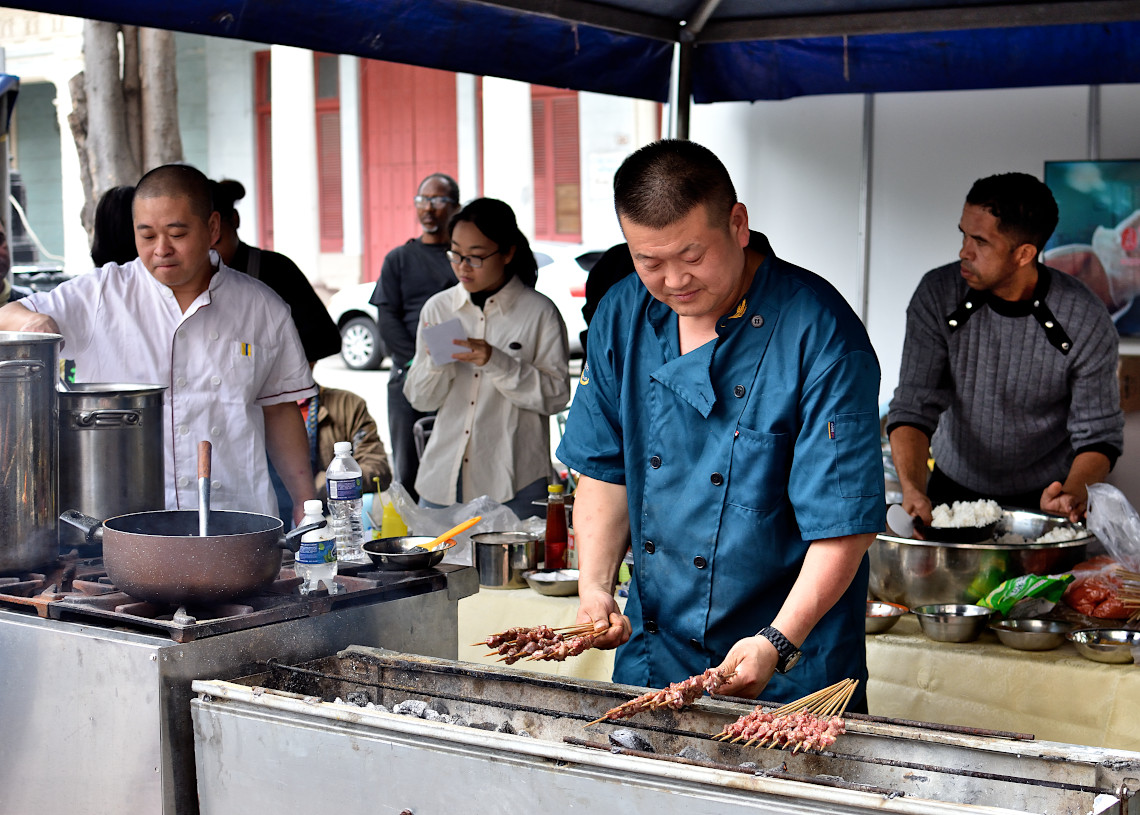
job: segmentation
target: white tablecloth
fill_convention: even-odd
[[[1100,664],[1081,657],[1070,643],[1049,652],[1022,652],[1003,646],[990,631],[975,643],[957,644],[934,642],[922,635],[914,618],[905,617],[888,633],[866,637],[869,668],[868,701],[872,715],[1034,734],[1038,739],[1140,751],[1140,666]],[[578,605],[578,597],[546,597],[527,589],[502,591],[484,590],[459,601],[459,660],[495,665],[498,656],[486,656],[489,648],[469,645],[514,625],[573,625]],[[614,652],[592,650],[564,662],[520,661],[512,667],[543,673],[606,681],[611,678]]]

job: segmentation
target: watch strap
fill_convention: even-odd
[[[801,656],[800,650],[777,629],[772,626],[768,626],[758,631],[757,635],[769,640],[776,649],[778,656],[776,671],[780,673],[785,673],[793,667]]]

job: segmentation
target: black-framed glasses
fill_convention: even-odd
[[[433,208],[441,208],[449,204],[453,204],[457,203],[453,198],[446,196],[433,196],[415,195],[414,202],[417,207],[425,207],[430,205]]]
[[[455,265],[459,265],[465,261],[471,268],[477,269],[481,267],[486,259],[500,252],[500,250],[496,250],[484,256],[465,256],[449,249],[446,253],[448,260]]]

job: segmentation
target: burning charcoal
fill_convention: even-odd
[[[711,757],[692,746],[687,746],[678,753],[678,757],[692,761],[711,762]]]
[[[531,738],[532,738],[531,734],[527,731],[525,730],[521,730],[516,734],[522,737]]]
[[[464,727],[469,726],[468,722],[460,716],[455,716],[451,719],[451,723],[457,726]]]
[[[418,717],[422,717],[427,708],[427,704],[419,700],[408,700],[396,704],[393,708],[393,712],[402,715],[408,715]]]
[[[361,707],[365,707],[370,701],[367,693],[360,691],[353,691],[346,694],[346,701],[351,704]]]
[[[504,721],[495,728],[495,732],[510,734],[516,734],[515,728],[508,722]]]
[[[654,752],[651,744],[643,737],[635,731],[626,729],[621,729],[610,733],[608,738],[611,744],[619,748],[630,749],[646,752]]]
[[[439,712],[429,707],[423,712],[422,718],[429,721],[438,721],[444,718]]]
[[[492,731],[496,730],[496,726],[494,723],[486,722],[471,723],[469,727],[482,730],[488,731]]]
[[[441,701],[437,699],[429,703],[429,708],[439,714],[444,715],[448,715],[450,712],[447,706]]]

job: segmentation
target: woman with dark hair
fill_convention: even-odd
[[[124,266],[138,256],[134,233],[132,207],[135,189],[133,186],[117,186],[106,191],[99,200],[95,213],[91,251],[91,256],[95,266],[101,267],[110,261]]]
[[[554,303],[535,290],[537,263],[509,205],[486,197],[470,202],[450,220],[451,249],[447,254],[459,284],[428,299],[421,312],[415,354],[404,387],[405,396],[418,411],[439,410],[415,483],[422,506],[439,507],[472,500],[482,494],[508,506],[520,518],[541,513],[532,501],[545,496],[548,480],[552,475],[548,418],[569,403],[569,351],[565,325]],[[467,339],[455,340],[455,352],[446,359],[434,359],[424,340],[424,329],[457,319]]]

